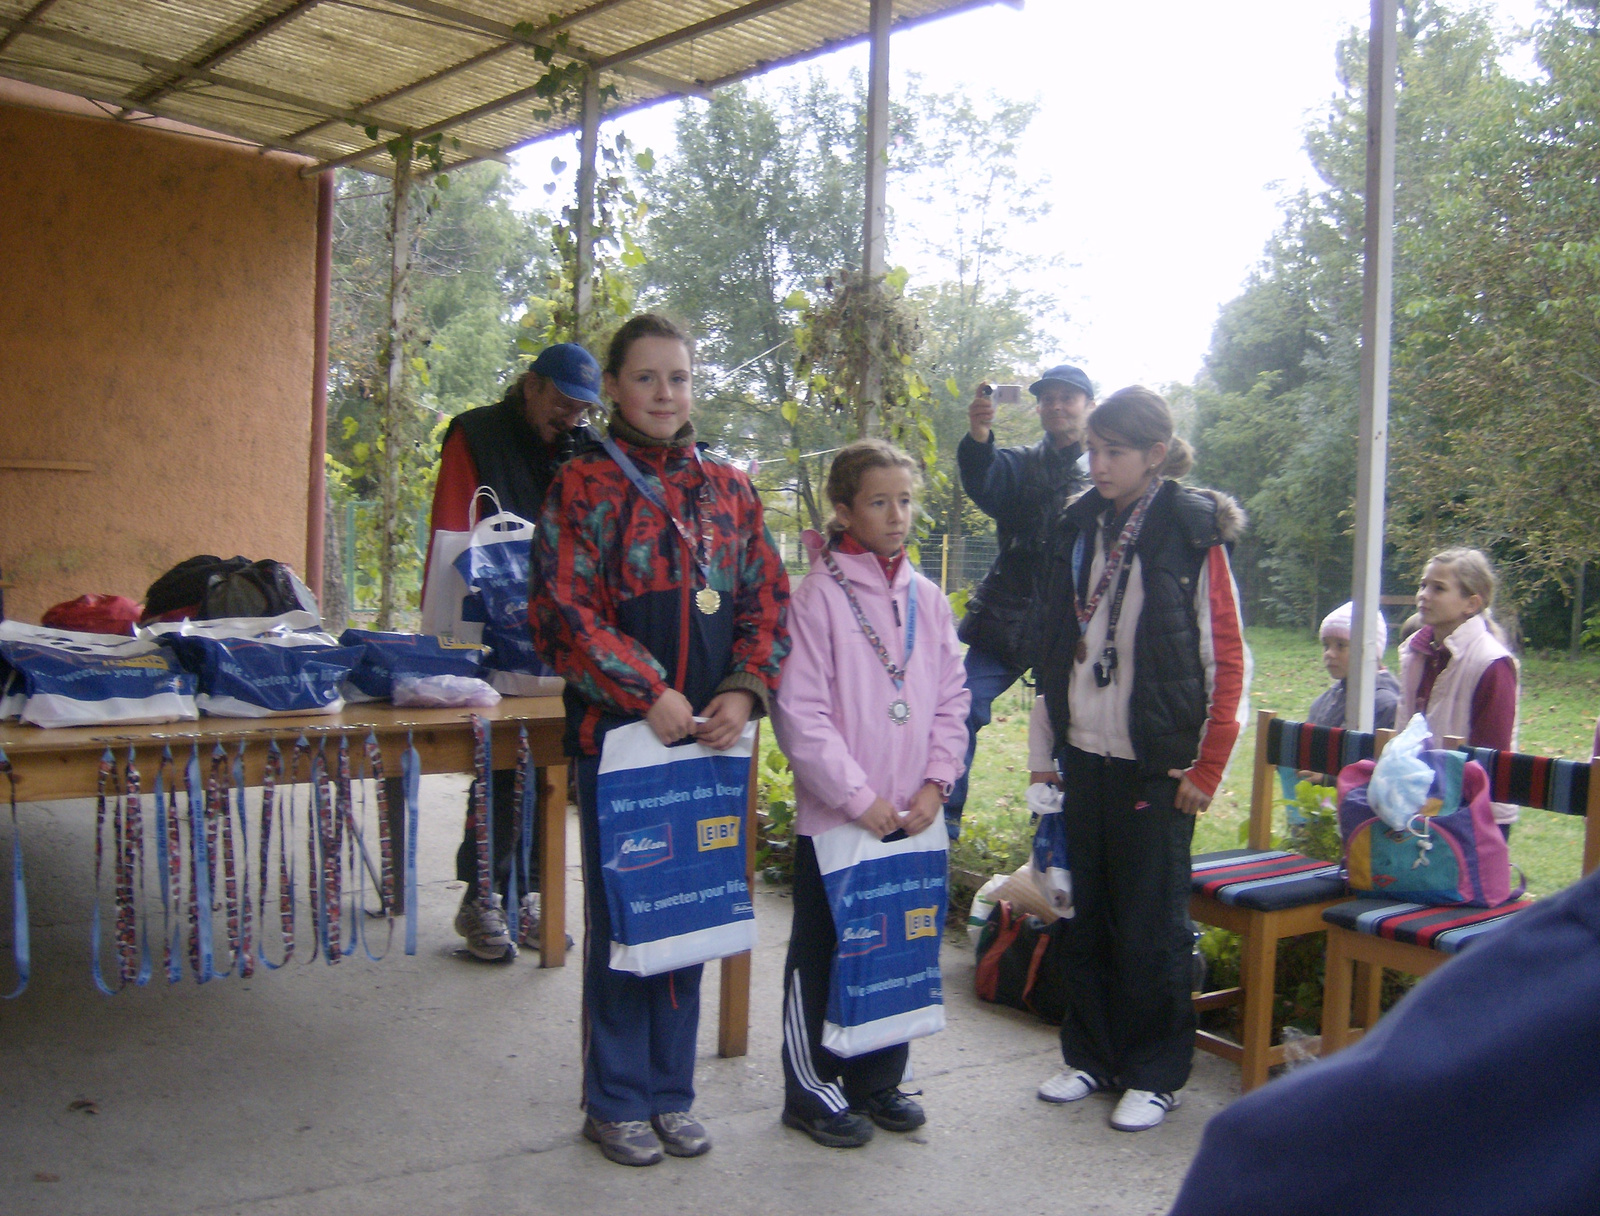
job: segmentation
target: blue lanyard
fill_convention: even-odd
[[[193,956],[190,961],[196,972],[197,982],[204,983],[215,977],[212,942],[212,901],[210,875],[211,864],[207,846],[207,818],[204,800],[200,794],[200,765],[197,741],[193,746],[185,770],[185,784],[191,831],[191,882],[190,903]]]
[[[404,881],[406,926],[405,933],[405,954],[414,956],[417,951],[417,842],[419,822],[420,757],[408,732],[407,749],[402,757],[401,767],[406,813],[406,856]]]
[[[13,835],[12,868],[13,876],[13,952],[18,981],[13,991],[5,995],[4,999],[11,1000],[21,996],[28,986],[30,971],[30,947],[27,898],[22,847],[16,803],[15,777],[11,764],[4,751],[0,748],[0,771],[8,777]]]
[[[679,534],[701,574],[704,585],[710,587],[710,553],[709,520],[702,510],[702,540],[697,544],[688,527],[673,514],[664,499],[644,478],[636,463],[608,435],[601,439],[603,447],[641,494],[668,518]],[[691,444],[689,448],[702,475],[702,495],[710,495],[710,483],[697,447]]]

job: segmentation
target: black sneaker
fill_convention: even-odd
[[[872,1124],[858,1112],[847,1111],[808,1119],[785,1107],[782,1113],[782,1121],[784,1125],[804,1132],[820,1145],[837,1148],[851,1148],[863,1146],[873,1138],[874,1132]]]
[[[860,1108],[877,1126],[887,1131],[900,1133],[913,1131],[926,1123],[926,1116],[920,1105],[895,1087],[889,1087],[867,1098]]]

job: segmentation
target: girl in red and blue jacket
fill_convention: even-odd
[[[745,475],[696,444],[692,422],[692,348],[687,334],[665,318],[645,313],[625,323],[611,343],[602,383],[615,408],[609,423],[609,445],[564,464],[551,486],[533,541],[530,623],[540,652],[566,682],[567,752],[576,757],[587,910],[584,977],[585,1133],[610,1160],[632,1165],[654,1164],[663,1153],[695,1157],[711,1147],[704,1129],[691,1115],[701,965],[643,978],[609,967],[610,920],[604,892],[595,793],[601,747],[607,730],[643,719],[665,745],[692,737],[715,750],[733,746],[752,714],[766,709],[789,645],[785,626],[788,579],[764,522],[761,502]]]
[[[1178,484],[1192,459],[1161,396],[1137,385],[1112,394],[1089,416],[1087,443],[1094,487],[1066,508],[1050,551],[1037,673],[1059,770],[1075,914],[1062,929],[1069,1002],[1061,1033],[1065,1069],[1038,1088],[1046,1102],[1075,1102],[1104,1089],[1124,1091],[1110,1122],[1119,1131],[1153,1128],[1176,1106],[1192,1060],[1194,1019],[1191,997],[1190,847],[1195,820],[1214,795],[1245,719],[1249,663],[1227,548],[1243,527],[1243,515],[1227,496]]]

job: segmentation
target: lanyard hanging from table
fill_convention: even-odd
[[[711,484],[698,448],[691,444],[689,449],[701,474],[700,504],[701,532],[698,542],[687,526],[669,508],[663,496],[657,493],[644,478],[637,465],[609,435],[601,439],[605,449],[640,493],[667,517],[677,531],[701,577],[702,587],[694,595],[695,606],[705,616],[715,615],[721,607],[722,597],[711,585],[709,561],[712,547],[712,532],[709,512],[706,508],[712,497]]]
[[[895,665],[885,645],[868,620],[847,578],[830,551],[823,549],[822,554],[825,567],[844,593],[858,624],[893,683],[899,697],[889,705],[889,719],[897,725],[904,726],[910,721],[910,707],[903,694],[906,676],[914,649],[916,636],[917,598],[914,578],[908,586],[908,602],[902,665]],[[891,585],[890,592],[892,601],[894,593]]]
[[[28,986],[30,971],[30,944],[26,887],[23,854],[17,808],[15,776],[10,762],[4,751],[0,748],[0,770],[8,779],[13,840],[12,864],[13,959],[17,977],[17,985],[10,993],[4,994],[4,999],[11,1000],[21,996]]]

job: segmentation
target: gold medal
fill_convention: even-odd
[[[716,614],[721,606],[721,594],[713,588],[706,587],[696,593],[695,598],[696,607],[703,614],[708,616]]]

